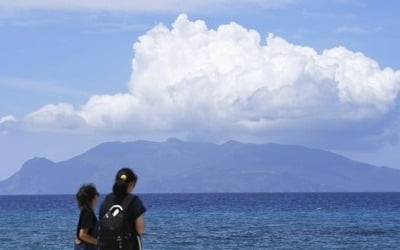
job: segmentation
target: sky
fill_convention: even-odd
[[[399,168],[400,96],[400,31],[399,1],[345,0],[320,1],[316,0],[196,0],[188,1],[166,0],[149,0],[145,1],[125,0],[106,1],[100,0],[1,0],[0,5],[0,180],[7,178],[19,170],[24,162],[34,157],[45,157],[56,162],[65,160],[82,153],[102,142],[144,140],[163,141],[172,136],[187,141],[203,141],[221,143],[231,140],[244,142],[293,144],[332,151],[357,160],[377,165]]]

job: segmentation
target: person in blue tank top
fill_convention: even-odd
[[[97,240],[98,232],[98,221],[96,216],[94,212],[94,208],[97,204],[99,199],[99,194],[93,184],[88,184],[81,186],[76,195],[77,202],[80,209],[80,214],[76,232],[76,238],[74,242],[74,250],[98,250],[98,238]]]

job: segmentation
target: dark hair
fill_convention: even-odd
[[[137,176],[131,169],[127,168],[121,168],[117,173],[115,178],[115,182],[113,186],[113,193],[118,196],[121,196],[127,193],[127,188],[129,183],[133,183],[136,184],[138,178]]]
[[[79,189],[76,195],[76,199],[78,203],[79,208],[84,208],[91,209],[91,205],[93,200],[96,196],[99,196],[99,194],[94,184],[83,184]]]

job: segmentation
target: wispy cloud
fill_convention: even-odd
[[[91,95],[85,92],[70,88],[59,86],[53,83],[25,79],[13,78],[0,78],[0,85],[8,88],[12,88],[43,93],[43,92],[48,93],[76,97],[87,97]]]
[[[7,135],[8,133],[8,129],[10,129],[13,125],[17,123],[17,119],[13,116],[12,115],[8,115],[6,116],[0,117],[0,135]]]
[[[334,30],[335,33],[342,34],[365,34],[369,32],[365,29],[361,27],[355,26],[348,26],[346,27],[339,27]]]
[[[3,124],[7,122],[15,122],[16,120],[17,119],[13,116],[9,115],[2,117],[0,117],[0,124]]]
[[[10,22],[9,23],[10,26],[15,27],[20,27],[27,28],[40,26],[47,25],[52,25],[61,23],[67,21],[67,19],[61,17],[53,18],[37,16],[32,16],[29,15],[25,16],[19,16],[19,18],[12,18]]]
[[[129,23],[125,23],[122,22],[118,23],[104,23],[94,24],[88,25],[85,29],[84,33],[92,34],[94,33],[99,34],[97,33],[104,34],[109,34],[125,32],[134,31],[143,31],[148,29],[152,26],[150,25],[143,24],[133,23],[135,24]]]
[[[189,1],[175,0],[116,0],[112,1],[104,0],[28,0],[2,0],[0,3],[0,8],[15,10],[30,10],[34,9],[55,10],[85,10],[94,11],[98,10],[103,11],[121,11],[125,12],[152,11],[186,11],[195,10],[212,6],[227,6],[248,3],[256,4],[264,8],[280,8],[297,2],[293,0],[193,0]]]
[[[352,20],[358,16],[354,13],[350,11],[333,12],[328,10],[318,11],[306,9],[301,9],[301,13],[304,17],[316,19],[321,20]],[[353,1],[343,0],[345,1],[329,1],[330,4],[335,5],[347,5],[352,6],[357,3]]]

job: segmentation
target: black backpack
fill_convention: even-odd
[[[99,224],[99,229],[100,249],[114,250],[115,249],[131,249],[133,242],[132,237],[135,235],[133,235],[131,222],[130,222],[126,213],[127,208],[132,201],[136,197],[129,193],[124,199],[121,205],[116,204],[113,202],[111,207],[109,207],[111,196],[108,196],[106,202],[109,208],[105,215],[100,219]]]

